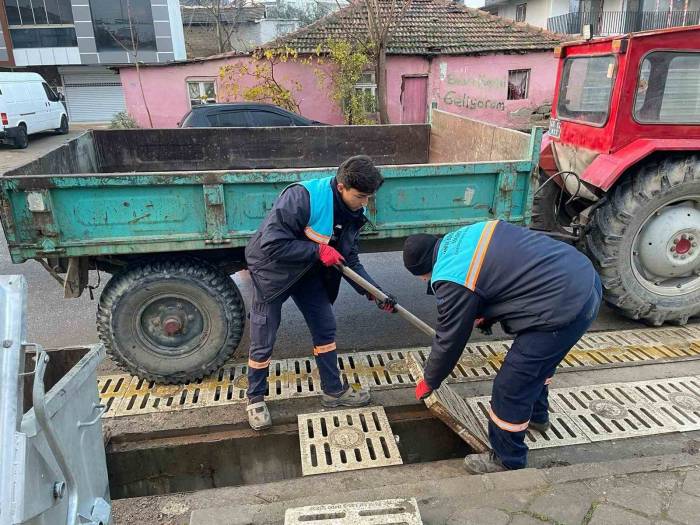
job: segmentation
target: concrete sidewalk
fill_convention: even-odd
[[[629,459],[545,469],[533,469],[471,477],[463,470],[461,460],[455,460],[310,477],[260,485],[225,488],[192,493],[115,501],[116,524],[149,523],[207,525],[282,524],[286,508],[332,503],[416,497],[425,525],[532,525],[546,523],[557,525],[657,525],[677,524],[692,525],[700,523],[700,442],[691,440],[683,454]]]

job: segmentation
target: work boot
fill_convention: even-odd
[[[465,457],[464,462],[465,468],[469,473],[474,475],[500,472],[508,470],[493,452],[469,455]]]
[[[252,429],[257,431],[269,428],[272,424],[271,416],[264,400],[248,404],[246,409],[249,423]]]
[[[356,390],[350,386],[347,386],[345,390],[339,395],[334,395],[323,393],[321,400],[322,406],[326,408],[345,407],[360,407],[368,405],[371,400],[369,391],[360,387]]]
[[[542,423],[539,423],[534,421],[530,421],[528,424],[528,429],[535,430],[541,433],[545,433],[549,430],[551,425],[549,420],[546,421]]]

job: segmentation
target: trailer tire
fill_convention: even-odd
[[[607,302],[618,308],[625,316],[658,326],[666,322],[683,325],[693,316],[700,314],[700,201],[700,155],[671,157],[643,164],[623,179],[617,187],[610,192],[607,202],[597,209],[586,235],[586,250],[601,276]]]
[[[130,267],[110,280],[101,294],[97,314],[97,331],[109,354],[121,368],[141,378],[165,384],[178,384],[199,379],[216,371],[233,355],[242,338],[245,324],[245,306],[237,286],[229,276],[205,262],[194,259],[183,258],[174,260],[149,262]]]

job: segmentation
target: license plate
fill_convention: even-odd
[[[561,137],[560,136],[560,132],[561,126],[559,119],[551,119],[550,121],[549,128],[548,132],[550,136],[557,138]]]

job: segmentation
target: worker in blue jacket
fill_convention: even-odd
[[[573,247],[536,232],[504,222],[495,220],[464,227],[441,238],[424,234],[410,236],[405,243],[403,255],[405,268],[429,284],[429,293],[436,295],[438,314],[437,329],[423,379],[416,385],[416,398],[423,399],[440,386],[459,361],[474,326],[487,330],[494,322],[500,322],[505,331],[516,336],[494,381],[489,414],[489,439],[493,451],[489,454],[466,456],[465,463],[468,471],[475,474],[526,467],[528,449],[524,442],[527,428],[544,432],[548,431],[548,388],[558,364],[589,327],[597,315],[602,295],[601,282],[590,261]]]
[[[360,231],[366,222],[364,211],[369,199],[383,185],[383,177],[368,156],[356,156],[348,159],[339,167],[335,176],[301,182],[290,186],[281,194],[246,248],[245,255],[254,287],[254,292],[250,315],[250,345],[248,367],[247,412],[251,428],[258,430],[272,426],[271,418],[264,400],[267,387],[268,371],[277,331],[280,325],[282,304],[291,297],[303,315],[312,336],[314,354],[320,377],[322,393],[321,403],[324,407],[363,406],[370,402],[369,392],[364,389],[354,389],[341,381],[336,354],[336,323],[332,308],[339,291],[341,274],[334,266],[342,263],[375,284],[360,262],[358,244]],[[376,302],[380,309],[394,313],[396,301],[391,298],[379,301],[351,282],[355,290]]]

